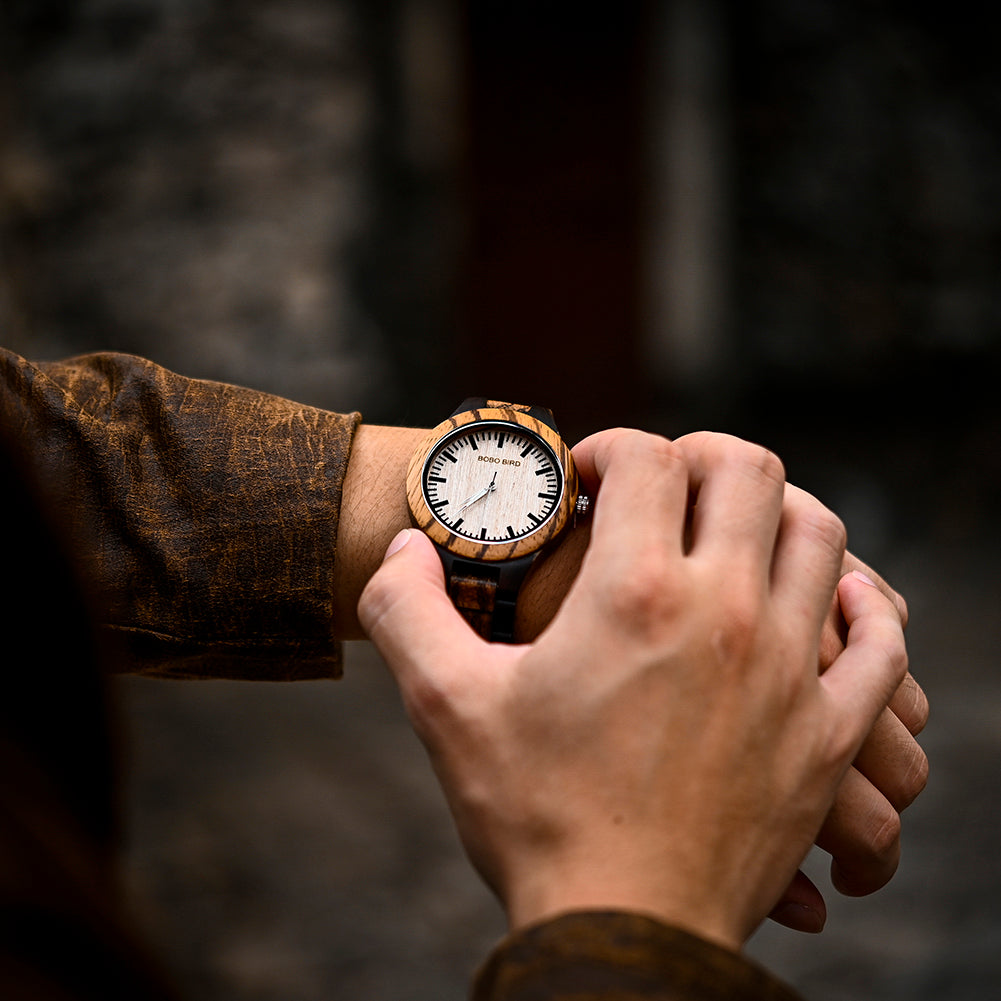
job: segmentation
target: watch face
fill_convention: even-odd
[[[563,470],[550,446],[540,437],[518,424],[486,421],[462,426],[442,439],[431,451],[423,467],[421,485],[425,501],[434,519],[449,532],[485,545],[508,543],[529,536],[548,522],[558,510],[564,493]]]

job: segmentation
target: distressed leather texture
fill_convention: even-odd
[[[726,949],[642,915],[599,911],[567,914],[512,935],[497,947],[477,976],[473,989],[473,1001],[681,1001],[800,1001],[799,995],[752,962]]]
[[[123,354],[96,354],[57,363],[30,363],[8,351],[0,351],[0,422],[17,441],[29,442],[32,461],[60,516],[84,543],[86,580],[100,592],[103,631],[115,640],[117,669],[157,676],[280,680],[337,676],[341,670],[341,650],[332,637],[332,583],[341,490],[357,414],[336,414],[231,385],[181,377],[147,361]]]

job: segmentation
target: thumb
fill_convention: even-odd
[[[391,543],[381,566],[368,582],[359,600],[358,615],[361,625],[403,687],[419,672],[425,674],[435,667],[460,659],[475,663],[477,648],[484,644],[457,612],[446,592],[442,564],[431,542],[420,530],[408,529],[399,533]]]

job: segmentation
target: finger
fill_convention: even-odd
[[[916,679],[908,672],[890,701],[889,708],[912,735],[918,735],[926,726],[930,711],[928,698]],[[832,607],[822,628],[818,665],[821,673],[827,669],[844,649],[847,627],[843,620],[839,601],[835,595]]]
[[[838,790],[835,802],[822,827],[816,841],[817,845],[832,856],[831,871],[832,882],[840,893],[851,896],[861,896],[877,891],[892,878],[900,862],[900,820],[898,812],[861,773],[851,767],[846,774]]]
[[[696,497],[691,520],[691,555],[711,561],[720,560],[735,574],[753,574],[766,583],[781,516],[785,475],[783,466],[777,456],[763,447],[726,435],[699,432],[679,439],[676,443],[685,455],[690,472],[692,492]]]
[[[928,758],[908,729],[893,712],[888,709],[882,712],[862,746],[854,762],[855,767],[889,802],[899,812],[907,808],[925,788],[928,776]]]
[[[399,533],[390,545],[383,563],[367,584],[359,601],[358,614],[361,625],[382,655],[406,692],[427,673],[428,666],[443,672],[449,664],[462,663],[471,671],[482,661],[489,646],[477,637],[455,609],[446,592],[441,562],[432,544],[422,532],[412,529]]]
[[[682,453],[667,438],[638,431],[618,429],[593,436],[579,447],[600,485],[594,505],[590,549],[583,572],[587,572],[588,563],[597,562],[607,574],[609,566],[637,567],[649,563],[662,566],[663,561],[679,559],[682,555],[688,492],[688,472]]]
[[[827,914],[826,905],[822,894],[812,881],[801,871],[797,872],[780,900],[770,913],[769,918],[777,923],[796,931],[813,934],[819,933],[825,926]]]
[[[824,623],[829,618],[842,563],[846,538],[845,528],[840,520],[816,498],[804,491],[787,484],[784,493],[782,515],[771,571],[772,592],[782,611],[791,621],[804,623],[813,642],[819,637]]]
[[[854,571],[841,579],[837,591],[849,628],[845,650],[819,679],[822,690],[831,698],[837,742],[854,759],[865,737],[903,679],[906,669],[906,653],[899,614],[889,599],[868,579]],[[899,860],[900,818],[892,804],[855,768],[847,770],[816,843],[832,854],[832,880],[841,892],[855,895],[871,892],[883,885],[894,873]]]
[[[847,625],[844,620],[838,596],[834,593],[822,628],[818,653],[818,666],[821,673],[826,670],[843,651],[847,635]]]
[[[596,497],[601,483],[601,478],[597,466],[597,453],[602,450],[608,440],[612,440],[622,434],[630,433],[628,428],[612,428],[591,435],[583,439],[573,447],[572,452],[582,491],[590,494],[592,498]]]
[[[832,700],[843,746],[849,748],[856,742],[850,757],[854,759],[863,740],[902,682],[907,671],[907,655],[900,618],[894,606],[869,579],[856,570],[839,580],[838,595],[849,629],[845,650],[820,677],[821,687]]]
[[[851,552],[845,551],[842,575],[855,571],[860,572],[875,584],[877,588],[892,602],[900,617],[902,626],[906,628],[909,614],[907,604],[904,598],[897,592],[878,574]]]
[[[913,736],[919,734],[927,723],[929,716],[929,703],[926,695],[920,685],[909,672],[892,697],[889,708]],[[823,626],[819,655],[819,666],[822,673],[834,661],[844,648],[847,631],[839,600],[835,595],[828,617]],[[842,568],[844,574],[856,570],[864,574],[894,605],[900,617],[902,628],[907,628],[908,610],[905,600],[881,578],[851,553],[846,551]]]
[[[892,697],[889,707],[895,715],[911,734],[916,736],[924,729],[929,717],[929,703],[926,695],[921,687],[909,672]]]

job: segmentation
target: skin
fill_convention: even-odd
[[[832,855],[832,882],[840,892],[855,895],[869,894],[884,885],[895,872],[900,856],[900,813],[921,792],[927,777],[927,760],[914,738],[926,722],[928,711],[926,697],[909,673],[904,675],[888,704],[870,726],[851,767],[846,770],[816,835],[817,844]],[[411,454],[425,432],[420,429],[362,426],[358,433],[345,484],[338,543],[337,618],[345,639],[362,635],[355,604],[380,564],[384,553],[396,533],[410,523],[402,485]],[[528,640],[538,637],[555,616],[581,566],[598,523],[596,503],[594,522],[578,525],[553,553],[539,563],[524,585],[519,603],[519,635]],[[718,483],[716,471],[736,440],[723,435],[697,433],[671,443],[687,473],[694,506],[685,508],[689,534],[697,529],[709,495],[703,490]],[[803,874],[794,871],[772,914],[773,919],[804,932],[821,931],[827,915],[822,894]],[[843,653],[847,630],[842,596],[832,588],[820,627],[814,671],[825,672]],[[584,489],[595,497],[603,487],[601,462],[607,438],[628,434],[619,430],[590,438],[573,449]],[[839,568],[842,575],[860,569],[885,597],[901,628],[906,624],[906,604],[886,583],[842,547]],[[780,507],[786,517],[817,502],[782,480]],[[654,508],[664,507],[663,497],[650,500]],[[627,523],[637,520],[634,509],[624,518]]]

